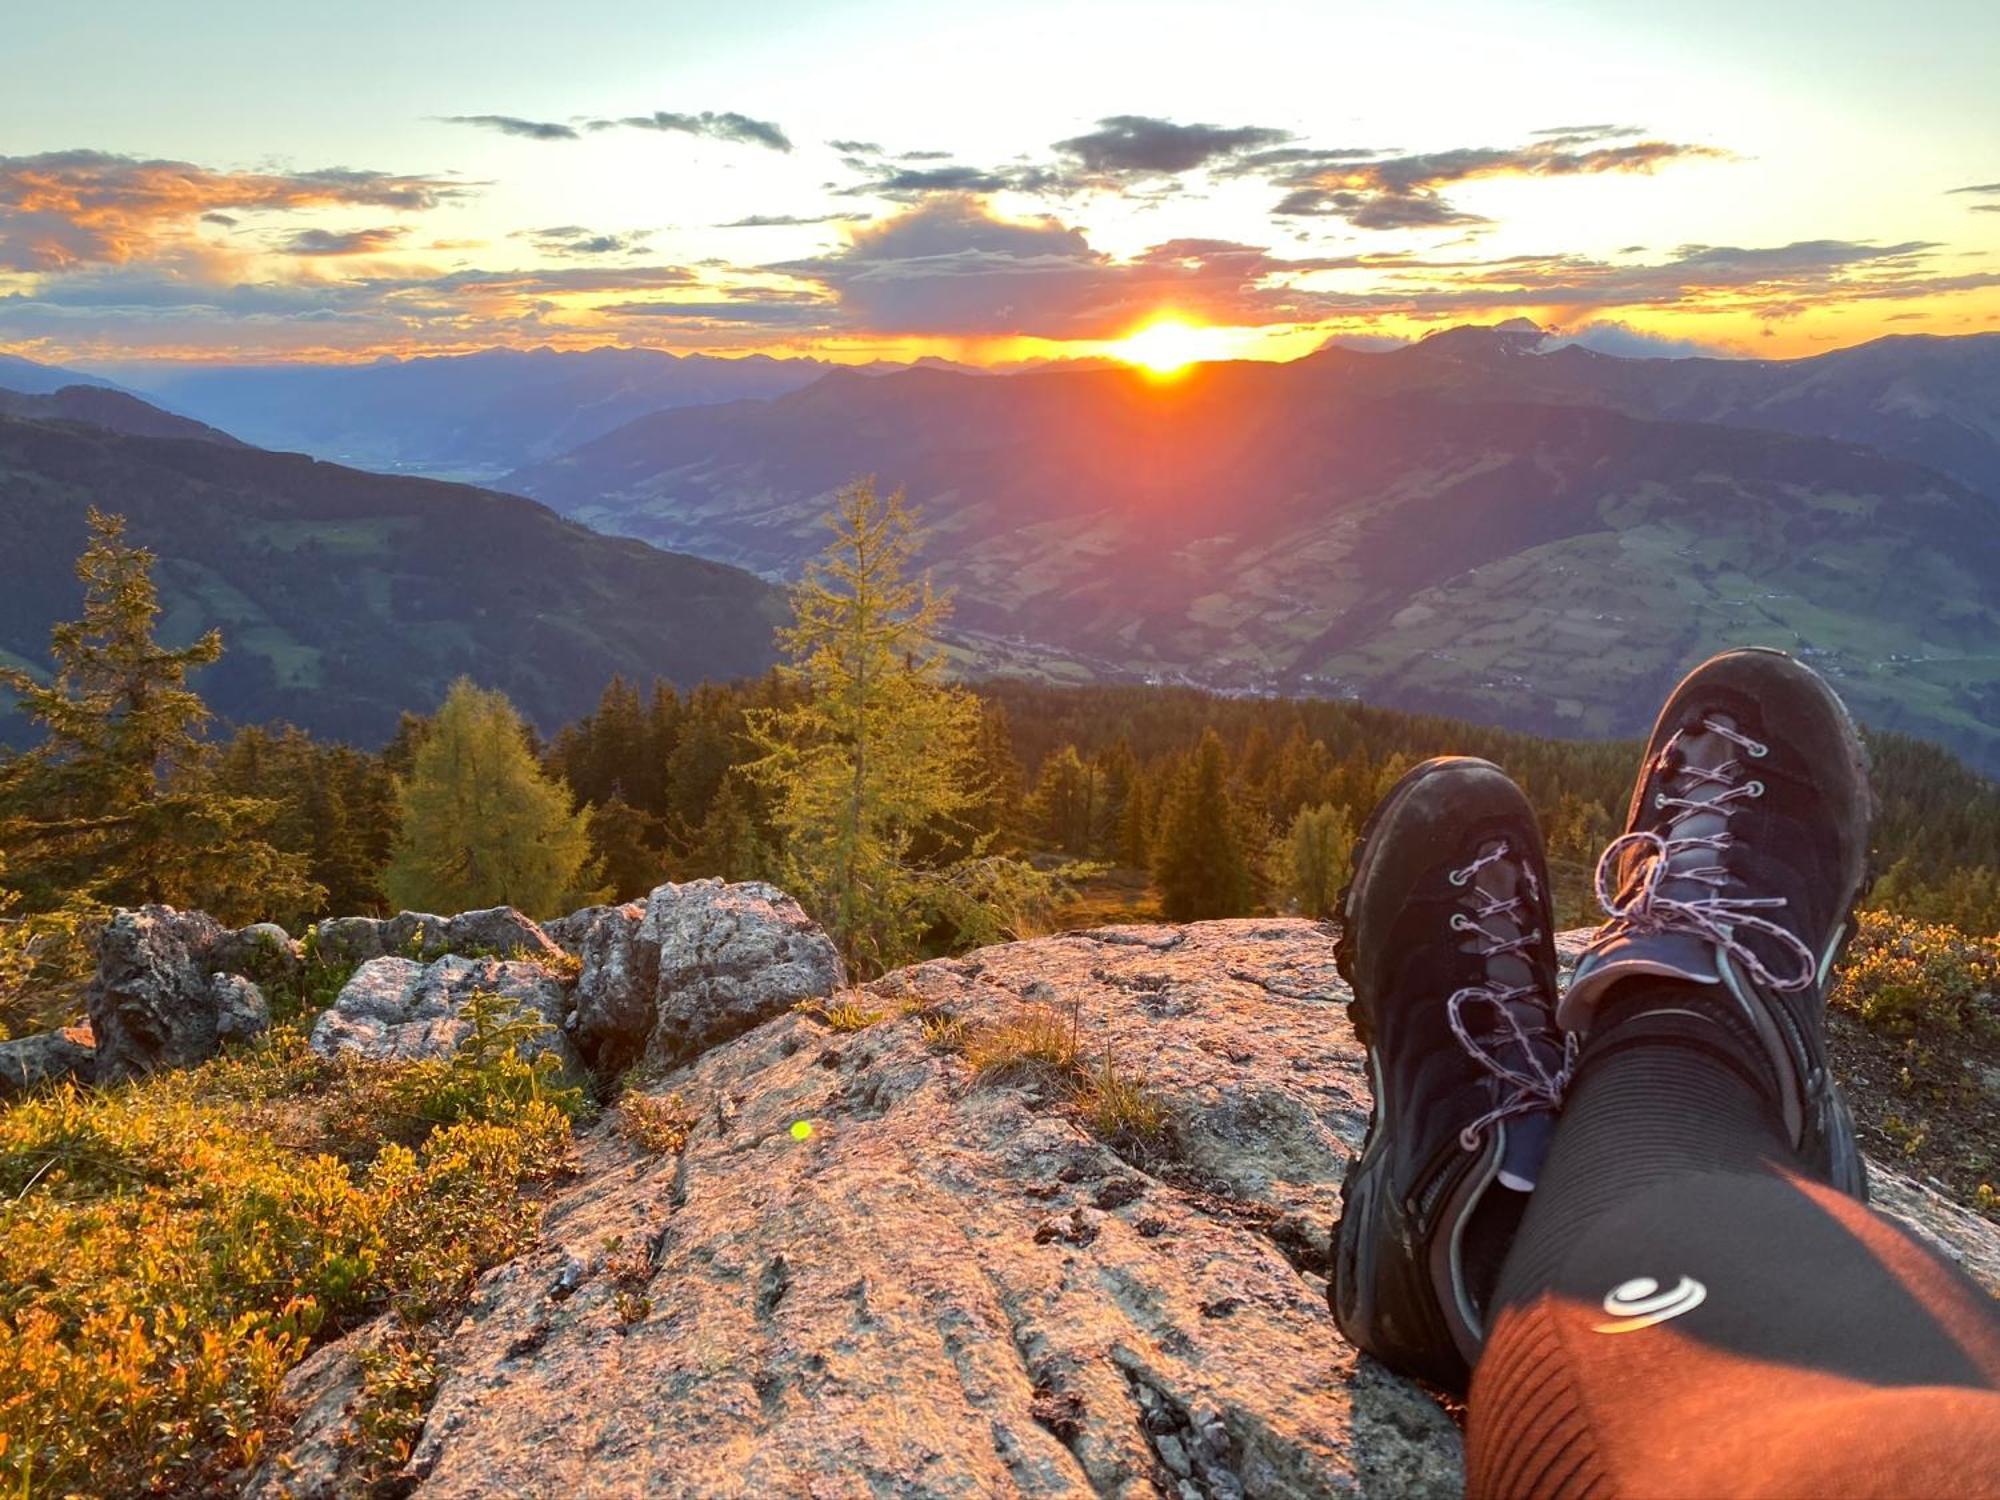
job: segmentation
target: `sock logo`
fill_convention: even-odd
[[[1700,1282],[1684,1274],[1672,1289],[1663,1291],[1658,1281],[1649,1277],[1639,1277],[1622,1283],[1605,1296],[1602,1304],[1606,1313],[1613,1315],[1614,1321],[1593,1325],[1593,1331],[1608,1334],[1629,1332],[1656,1325],[1691,1311],[1705,1300],[1708,1289]]]

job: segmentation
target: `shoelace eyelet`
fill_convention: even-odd
[[[1745,784],[1745,794],[1752,798],[1761,798],[1765,792],[1765,784],[1760,780],[1753,780]]]

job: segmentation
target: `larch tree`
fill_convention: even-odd
[[[574,810],[566,784],[545,774],[531,751],[522,719],[505,694],[481,689],[464,677],[454,683],[414,754],[409,775],[400,787],[401,829],[383,884],[392,904],[411,909],[448,913],[505,904],[539,917],[553,915],[567,903],[586,904],[599,877],[590,860],[588,809]]]
[[[829,517],[834,540],[793,591],[794,622],[779,635],[788,663],[781,671],[802,689],[790,701],[749,711],[747,733],[759,757],[743,769],[767,791],[784,877],[793,894],[830,929],[855,972],[876,973],[913,956],[928,925],[965,916],[990,878],[1016,884],[1023,868],[984,854],[982,838],[951,874],[916,857],[920,837],[937,825],[962,825],[980,802],[980,706],[970,693],[947,683],[934,637],[948,610],[926,581],[909,576],[918,541],[901,491],[882,495],[865,479],[840,490]]]
[[[1301,806],[1274,855],[1273,884],[1281,898],[1290,902],[1304,916],[1320,920],[1331,917],[1348,876],[1355,831],[1344,810],[1329,803]]]

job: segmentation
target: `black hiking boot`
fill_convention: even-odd
[[[1814,671],[1779,651],[1748,648],[1716,656],[1690,673],[1667,700],[1648,744],[1624,833],[1606,849],[1597,869],[1598,898],[1611,919],[1594,937],[1559,1008],[1561,1024],[1572,1033],[1589,1033],[1611,989],[1629,976],[1663,977],[1705,987],[1716,1005],[1621,1007],[1603,1040],[1675,1035],[1738,1059],[1772,1104],[1808,1172],[1861,1199],[1867,1184],[1848,1109],[1828,1071],[1824,1021],[1825,978],[1853,928],[1852,910],[1867,886],[1867,843],[1873,808],[1865,751],[1840,698]]]
[[[1346,1339],[1390,1366],[1448,1389],[1463,1390],[1482,1343],[1484,1308],[1541,1163],[1568,1073],[1568,1052],[1555,1031],[1556,961],[1541,837],[1524,794],[1486,760],[1448,756],[1419,765],[1400,780],[1371,815],[1357,845],[1336,958],[1354,993],[1348,1012],[1367,1050],[1374,1101],[1367,1137],[1342,1186],[1343,1212],[1334,1234],[1328,1301]]]

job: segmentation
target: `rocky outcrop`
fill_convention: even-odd
[[[1134,1497],[1448,1496],[1462,1487],[1459,1429],[1433,1398],[1344,1345],[1328,1316],[1322,1272],[1342,1171],[1365,1126],[1368,1082],[1324,929],[1297,920],[1106,929],[987,950],[891,974],[826,1012],[791,1010],[645,1086],[689,1123],[685,1148],[663,1155],[629,1141],[616,1110],[581,1140],[580,1176],[549,1205],[542,1247],[488,1273],[441,1351],[442,1381],[404,1482],[418,1495],[902,1496],[1095,1494]],[[1101,1134],[1068,1080],[1042,1068],[980,1078],[961,1056],[967,1034],[1019,1015],[1056,1016],[1074,1032],[1088,1073],[1128,1085],[1165,1115],[1158,1135]],[[2000,1234],[1906,1179],[1877,1171],[1883,1204],[2000,1289]],[[629,909],[611,930],[638,938]]]
[[[360,963],[386,956],[432,960],[448,953],[468,956],[530,959],[551,957],[562,951],[540,925],[510,905],[466,912],[448,918],[426,913],[402,912],[391,918],[345,917],[323,919],[314,928],[315,947],[323,957],[339,962]]]
[[[257,983],[220,965],[246,966],[267,950],[264,941],[225,929],[203,912],[180,912],[165,905],[115,911],[98,940],[96,973],[86,993],[86,1008],[95,1042],[94,1077],[111,1082],[164,1067],[190,1066],[214,1054],[224,1043],[253,1037],[269,1025],[268,1007]]]
[[[240,1491],[243,1500],[342,1500],[358,1491],[350,1481],[360,1408],[365,1395],[366,1367],[363,1360],[383,1345],[391,1332],[388,1318],[377,1320],[318,1350],[286,1374],[279,1391],[279,1406],[290,1418],[289,1440],[282,1451],[267,1456],[252,1472]]]
[[[1192,1496],[1456,1493],[1457,1429],[1435,1402],[1346,1349],[1328,1319],[1320,1273],[1344,1161],[1365,1126],[1366,1087],[1327,942],[1308,923],[1274,922],[1118,930],[1015,945],[900,972],[849,998],[873,1024],[847,1033],[791,1012],[648,1087],[680,1097],[695,1123],[679,1156],[646,1155],[609,1124],[585,1142],[583,1180],[550,1208],[545,1248],[490,1273],[443,1355],[446,1372],[414,1463],[420,1494],[900,1495],[1081,1493]],[[1143,1084],[1174,1122],[1157,1146],[1113,1146],[1098,1138],[1052,1078],[983,1083],[944,1044],[955,1031],[1038,1004],[1072,1015],[1090,1064]]]
[[[658,1068],[674,1065],[743,1032],[806,999],[828,996],[845,981],[839,955],[829,937],[783,891],[762,882],[731,884],[713,879],[658,886],[644,903],[599,909],[577,941],[583,967],[578,983],[574,1035],[583,1051],[603,1072],[615,1072],[637,1059]]]
[[[372,1061],[407,1061],[451,1055],[474,1030],[467,1008],[476,997],[492,996],[514,1012],[528,1014],[548,1028],[524,1049],[531,1055],[552,1049],[567,1067],[576,1064],[575,1052],[561,1029],[569,1008],[568,989],[541,962],[469,957],[453,954],[426,964],[404,957],[378,957],[361,964],[313,1027],[309,1045],[324,1056],[351,1053]]]
[[[71,1078],[87,1080],[94,1075],[95,1049],[88,1027],[59,1029],[0,1042],[0,1103],[47,1085]]]

